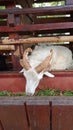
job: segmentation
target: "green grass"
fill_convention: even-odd
[[[52,89],[51,90],[49,89],[45,90],[41,90],[35,94],[37,95],[35,96],[73,96],[73,91],[63,91]]]
[[[0,96],[25,96],[27,94],[23,93],[14,93],[5,91],[1,91],[0,94]]]
[[[73,96],[73,91],[63,91],[52,89],[47,89],[45,90],[40,90],[34,94],[36,95],[34,96]],[[14,93],[5,91],[1,91],[0,94],[0,96],[26,96],[26,94],[24,93]]]

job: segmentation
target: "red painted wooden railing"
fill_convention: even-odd
[[[73,97],[0,97],[0,130],[72,130],[73,128]]]
[[[31,14],[35,16],[51,15],[57,15],[72,14],[73,10],[73,5],[64,5],[66,6],[52,7],[36,8],[25,8],[25,9],[11,8],[13,9],[9,8],[11,9],[0,10],[0,17],[2,18],[6,17],[8,20],[8,24],[11,26],[6,25],[8,26],[0,26],[0,32],[4,33],[4,32],[6,33],[7,32],[9,33],[14,32],[18,33],[16,32],[28,32],[39,31],[43,31],[41,30],[45,31],[46,30],[55,32],[56,30],[60,31],[58,30],[64,30],[64,31],[68,29],[72,29],[73,27],[73,22],[71,18],[71,17],[66,18],[64,23],[63,16],[60,22],[60,18],[58,21],[58,18],[54,18],[53,20],[54,20],[53,23],[51,18],[48,18],[48,23],[49,24],[45,23],[43,25],[42,20],[41,18],[41,24],[27,24],[21,25],[19,21],[18,24],[15,18],[16,16],[27,15],[27,14],[29,15]],[[51,23],[49,23],[49,20],[51,20]],[[56,23],[54,23],[55,20]],[[45,19],[44,20],[45,22]]]
[[[39,89],[52,89],[67,90],[73,90],[73,71],[53,71],[52,73],[56,76],[53,78],[48,77],[44,76],[42,80],[40,82],[38,86],[36,91],[39,91]],[[26,81],[24,76],[18,72],[9,72],[11,73],[7,72],[3,72],[5,73],[0,73],[0,91],[5,91],[5,90],[7,91],[19,93],[17,92],[25,92]]]

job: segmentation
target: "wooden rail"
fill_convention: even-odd
[[[62,22],[64,23],[51,23],[47,24],[49,23],[45,24],[32,24],[32,25],[30,24],[26,24],[12,27],[4,26],[0,26],[0,31],[1,33],[6,32],[4,33],[8,32],[6,33],[10,32],[8,33],[13,32],[28,32],[39,31],[39,32],[43,30],[45,31],[48,30],[48,31],[53,30],[65,30],[65,31],[73,28],[73,22],[66,22],[68,23]]]
[[[56,76],[53,78],[51,78],[44,76],[44,78],[42,79],[37,87],[36,91],[40,91],[38,90],[42,89],[46,90],[44,89],[49,89],[64,90],[72,90],[73,92],[73,71],[70,70],[66,71],[56,71],[50,72]],[[0,91],[6,91],[18,93],[23,92],[25,92],[26,80],[24,76],[18,72],[5,72],[1,73],[0,71]]]
[[[12,8],[13,9],[9,8],[11,9],[0,10],[0,15],[4,15],[4,16],[8,14],[9,13],[11,13],[12,15],[12,13],[16,15],[25,14],[38,14],[43,13],[41,14],[46,13],[49,15],[50,14],[54,15],[55,14],[60,14],[58,15],[63,14],[67,14],[73,11],[73,5],[66,5],[64,6],[60,6],[50,7],[46,7],[32,8],[24,8],[26,9]]]
[[[6,44],[10,44],[8,45],[12,44],[16,45],[17,44],[30,44],[43,43],[47,43],[47,41],[50,45],[52,41],[52,44],[58,44],[56,43],[60,44],[60,42],[72,42],[73,40],[73,35],[71,36],[58,36],[44,37],[34,37],[22,39],[8,39],[0,40],[0,45],[1,43],[0,47],[2,44],[4,46]],[[64,46],[66,45],[68,44],[64,44]]]
[[[9,8],[4,10],[0,10],[0,18],[4,19],[5,17],[7,20],[8,21],[0,22],[0,31],[4,36],[4,33],[7,33],[7,35],[10,33],[27,33],[27,35],[30,31],[32,33],[35,32],[42,33],[42,30],[45,34],[45,31],[48,31],[48,33],[52,31],[55,33],[55,32],[59,32],[63,31],[65,32],[69,31],[70,32],[73,27],[73,21],[71,15],[73,12],[73,5],[67,5],[63,6],[50,7],[36,8],[26,8],[22,9],[16,8]],[[25,15],[30,15],[28,16],[32,15],[34,17],[31,17],[32,21],[35,21],[29,24],[27,23],[26,25],[25,23],[21,24],[20,16],[23,15],[25,18]],[[41,19],[37,18],[37,16],[54,15],[58,15],[59,13],[60,17],[61,15],[60,19],[54,17],[54,18],[49,17],[49,18],[45,19],[47,18],[42,19],[41,17]],[[65,16],[65,17],[61,16],[63,15],[68,14],[71,16],[69,17]],[[39,23],[39,19],[40,21],[42,23]],[[44,22],[41,21],[44,20]],[[65,18],[66,17],[66,20]],[[18,19],[20,20],[17,20]],[[36,21],[38,22],[35,22]]]
[[[16,130],[20,129],[21,130],[66,130],[72,130],[73,128],[73,97],[0,97],[0,130],[12,130],[10,129]]]

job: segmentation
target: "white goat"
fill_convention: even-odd
[[[23,67],[23,72],[26,79],[26,94],[30,93],[31,94],[33,95],[35,92],[36,87],[38,86],[39,82],[43,76],[45,74],[49,76],[49,77],[53,77],[55,76],[51,74],[47,71],[52,70],[64,70],[70,68],[70,67],[72,64],[72,54],[71,50],[66,47],[62,46],[48,45],[39,45],[34,47],[36,48],[32,51],[33,50],[29,48],[25,50],[24,54],[23,55],[23,62],[22,60],[21,64]],[[31,53],[31,54],[29,57],[28,55],[30,51]]]

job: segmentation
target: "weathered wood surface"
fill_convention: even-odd
[[[0,97],[0,130],[12,130],[10,129],[16,130],[20,129],[22,130],[26,129],[25,130],[44,130],[72,130],[73,128],[73,97],[38,97],[32,96],[34,97]]]
[[[44,31],[48,30],[48,31],[52,30],[53,32],[57,30],[61,30],[59,31],[64,30],[65,30],[65,31],[73,28],[73,22],[64,22],[62,23],[54,23],[40,24],[26,24],[12,27],[6,26],[0,26],[0,32],[2,33],[5,32],[6,33],[15,32],[13,33],[18,32],[31,32],[38,31],[39,32],[43,30]]]
[[[25,79],[22,74],[21,74],[18,72],[7,72],[9,73],[6,72],[2,73],[4,72],[1,73],[0,71],[0,88],[1,86],[0,91],[4,91],[5,89],[5,91],[16,92],[24,92],[25,90],[25,83],[26,83]]]
[[[15,46],[13,45],[0,45],[0,50],[9,50],[14,51],[15,50]]]
[[[2,19],[5,18],[8,20],[3,23],[4,22],[0,22],[0,31],[4,36],[4,33],[7,33],[7,35],[11,33],[22,33],[22,34],[27,32],[27,33],[31,32],[31,33],[35,32],[42,33],[42,30],[45,34],[45,31],[48,31],[48,33],[52,31],[55,33],[57,30],[57,32],[61,32],[65,31],[64,32],[68,31],[70,32],[73,27],[73,22],[71,17],[66,17],[65,15],[66,19],[62,17],[62,15],[67,14],[72,14],[73,12],[73,5],[66,5],[64,6],[49,7],[39,8],[26,8],[22,9],[14,8],[9,8],[4,10],[0,10],[0,16]],[[32,19],[34,18],[29,16],[31,15],[35,17],[35,15],[38,16],[53,15],[59,15],[57,14],[61,15],[62,19],[61,18],[57,19],[59,18],[49,18],[45,20],[45,19],[39,19],[41,20],[41,25],[39,20],[38,18],[38,20],[36,19]],[[29,17],[29,21],[31,21],[30,24],[24,24],[24,22],[22,26],[21,22],[22,20],[20,19],[21,15],[28,15]],[[37,21],[35,25],[35,21],[35,20]],[[45,21],[43,23],[42,20],[43,20]],[[31,24],[31,22],[34,23],[34,24]],[[5,25],[7,24],[7,26],[3,26]]]
[[[45,43],[49,42],[49,45],[52,41],[52,44],[56,44],[58,43],[59,45],[61,41],[62,42],[72,42],[73,40],[73,35],[71,36],[58,36],[44,37],[34,37],[22,39],[5,39],[0,41],[2,46],[2,44],[30,44],[41,43]],[[56,43],[56,42],[57,42],[57,43]]]
[[[42,13],[46,13],[49,15],[53,14],[52,15],[57,14],[61,15],[59,14],[67,14],[72,12],[73,10],[73,5],[66,5],[64,6],[60,6],[50,7],[46,7],[42,8],[44,7],[34,8],[27,8],[23,9],[13,8],[12,9],[10,8],[11,9],[0,10],[0,15],[4,15],[4,16],[8,14],[9,13],[11,13],[12,15],[12,13],[16,15],[25,14],[38,14],[39,16],[40,13],[44,14]]]

